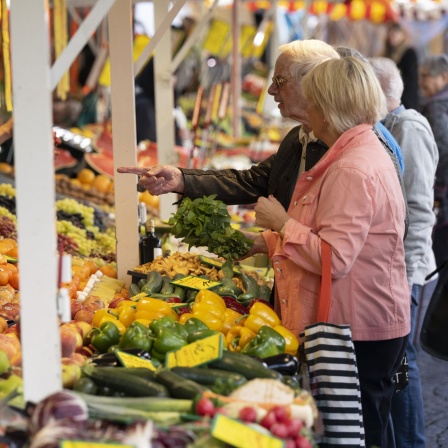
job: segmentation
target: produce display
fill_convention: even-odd
[[[72,253],[72,280],[62,286],[68,289],[71,305],[71,321],[60,324],[62,390],[36,403],[24,403],[22,393],[20,326],[20,298],[18,280],[17,244],[12,233],[0,240],[0,399],[8,411],[0,420],[0,443],[20,447],[59,447],[62,440],[70,440],[116,444],[137,448],[162,447],[313,447],[319,436],[319,417],[313,398],[302,387],[297,355],[300,342],[281,322],[270,303],[270,280],[256,271],[247,269],[233,260],[249,250],[251,242],[231,226],[229,213],[224,205],[211,196],[193,201],[185,201],[171,221],[175,235],[193,247],[203,246],[219,257],[212,258],[191,252],[170,254],[129,270],[132,281],[127,288],[123,279],[117,279],[114,264],[114,239],[108,232],[107,216],[95,207],[69,198],[59,199],[56,204],[58,237],[67,252]],[[4,218],[8,218],[15,226],[14,189],[0,186]]]

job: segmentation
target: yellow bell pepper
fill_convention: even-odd
[[[210,303],[204,302],[195,302],[192,306],[191,310],[194,315],[197,312],[203,312],[212,314],[212,315],[221,320],[222,320],[225,310],[221,309],[220,307]]]
[[[256,337],[256,333],[255,333],[248,328],[239,325],[231,328],[228,332],[225,339],[228,345],[228,350],[234,352],[239,352],[250,342]]]
[[[278,325],[274,327],[274,331],[275,330],[284,337],[285,341],[285,353],[290,354],[295,356],[296,355],[298,350],[299,344],[298,338],[290,331],[285,327],[281,325]]]
[[[114,309],[118,312],[120,312],[120,310],[126,307],[130,307],[131,306],[135,308],[136,304],[134,301],[126,299],[118,303],[117,307]]]
[[[120,333],[120,335],[123,335],[126,331],[127,328],[120,320],[116,319],[113,321],[112,321],[118,329]]]
[[[194,317],[200,320],[204,323],[212,330],[220,331],[222,329],[223,325],[223,324],[222,320],[211,314],[207,312],[203,311],[198,311],[194,313],[193,312],[191,317]]]
[[[136,312],[134,308],[132,307],[127,306],[125,307],[120,308],[119,316],[118,318],[120,322],[124,324],[125,327],[129,327],[129,326],[135,319]]]
[[[196,296],[195,299],[195,303],[206,303],[214,306],[216,308],[214,309],[219,309],[224,313],[226,309],[226,305],[222,297],[215,293],[211,291],[207,290],[200,290]]]
[[[183,313],[179,318],[179,323],[184,324],[189,318],[194,317],[192,313]]]
[[[274,327],[281,324],[280,319],[273,309],[268,305],[261,302],[256,302],[250,309],[249,315],[256,316],[260,318],[264,321],[266,326]]]
[[[157,312],[163,316],[167,316],[171,315],[172,308],[169,304],[162,300],[148,297],[146,297],[141,299],[137,302],[136,307],[137,312],[140,311],[146,311]]]
[[[135,314],[135,320],[145,319],[151,322],[156,319],[158,319],[165,316],[163,314],[155,310],[137,310]]]
[[[176,311],[172,308],[171,307],[171,312],[170,316],[176,321],[179,321],[179,316]]]
[[[149,328],[150,323],[151,325],[152,320],[145,319],[143,318],[138,318],[140,319],[135,319],[134,322],[136,322],[140,323],[146,327]]]
[[[227,308],[225,312],[222,320],[223,324],[221,331],[224,335],[227,335],[228,331],[232,328],[236,326],[243,326],[245,322],[246,319],[242,319],[242,314],[239,313],[229,308]]]
[[[92,326],[98,328],[100,327],[103,317],[106,316],[110,315],[107,308],[103,308],[96,310],[94,316],[93,314],[92,322]]]

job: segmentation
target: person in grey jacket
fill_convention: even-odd
[[[437,210],[437,222],[434,229],[433,236],[433,247],[438,267],[448,258],[448,55],[444,54],[435,55],[429,56],[423,60],[420,66],[420,83],[421,89],[426,99],[423,105],[421,112],[428,120],[433,131],[439,152],[439,161],[436,173],[435,194],[435,203]]]
[[[404,242],[407,276],[411,294],[411,332],[406,351],[409,373],[409,385],[394,396],[392,404],[392,417],[397,448],[414,447],[414,448],[425,447],[423,404],[419,372],[416,361],[416,351],[413,341],[419,297],[427,274],[435,268],[435,260],[432,248],[432,230],[436,219],[433,211],[434,183],[439,154],[431,127],[427,119],[417,111],[405,108],[401,103],[403,83],[399,70],[394,61],[388,58],[369,58],[386,97],[388,113],[382,122],[395,138],[401,147],[405,166],[403,177],[409,210],[409,225],[407,237]]]

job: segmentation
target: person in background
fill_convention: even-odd
[[[431,127],[426,118],[414,109],[406,109],[401,103],[403,83],[399,70],[394,62],[387,58],[370,58],[369,61],[373,68],[386,97],[388,113],[383,122],[400,144],[406,168],[403,176],[408,204],[410,223],[407,236],[404,242],[406,262],[407,277],[411,293],[411,331],[406,351],[409,383],[407,387],[394,395],[392,402],[392,416],[395,439],[397,448],[425,448],[425,439],[424,411],[420,377],[416,358],[417,352],[413,342],[421,291],[426,275],[435,270],[435,260],[432,248],[432,231],[435,221],[433,207],[435,173],[439,157],[437,147]]]
[[[448,259],[448,55],[444,54],[435,55],[429,56],[423,60],[420,66],[420,84],[421,90],[425,98],[420,112],[427,118],[434,134],[438,149],[439,155],[439,161],[436,172],[436,178],[434,190],[434,195],[437,218],[433,233],[433,248],[437,265],[440,266],[444,261]]]
[[[400,146],[389,130],[385,127],[380,120],[375,126],[375,130],[382,135],[390,147],[397,157],[400,167],[402,174],[404,171],[404,163],[402,154]],[[334,46],[335,50],[337,51],[341,58],[351,56],[356,57],[363,60],[367,62],[367,58],[364,57],[360,52],[353,48],[345,46],[340,45],[338,46]]]
[[[418,110],[419,106],[418,61],[418,56],[416,50],[410,45],[408,33],[399,22],[392,22],[387,26],[387,30],[385,46],[385,50],[383,56],[390,58],[395,62],[400,71],[404,85],[404,89],[401,99],[402,104],[407,108]]]

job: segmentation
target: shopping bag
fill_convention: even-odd
[[[300,359],[302,371],[307,373],[309,384],[309,388],[317,405],[323,426],[323,432],[319,443],[319,447],[328,448],[341,446],[357,448],[365,447],[365,434],[363,422],[359,379],[353,342],[349,325],[338,325],[327,323],[331,297],[331,249],[327,242],[322,241],[322,280],[318,306],[318,322],[305,328],[301,334]]]
[[[428,279],[438,272],[439,277],[425,313],[420,333],[420,342],[421,346],[427,353],[444,360],[448,360],[448,259],[435,271],[427,276]]]

